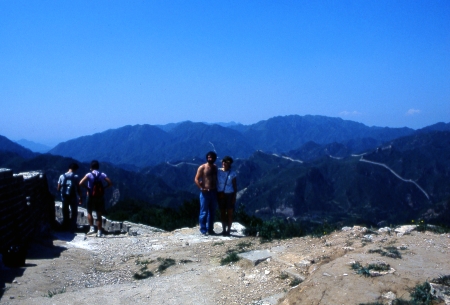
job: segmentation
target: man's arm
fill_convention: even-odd
[[[76,186],[76,190],[78,195],[79,201],[79,205],[83,204],[82,203],[82,193],[81,189],[80,184],[77,184]]]
[[[202,186],[203,180],[202,182],[203,176],[203,171],[204,165],[202,165],[198,168],[194,181],[198,188],[201,190],[203,189],[203,184]]]
[[[105,189],[112,186],[112,184],[111,180],[107,177],[105,177],[105,181],[107,182],[107,186],[106,184]]]
[[[62,183],[61,175],[58,180],[57,187],[57,191],[59,192],[61,188],[61,181]]]
[[[86,188],[87,188],[86,184],[85,184],[88,178],[87,175],[83,177],[79,183],[79,186]]]

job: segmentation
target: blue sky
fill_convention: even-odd
[[[397,1],[391,0],[359,1],[169,1],[42,1],[0,0],[0,134],[12,140],[25,139],[50,145],[73,138],[127,125],[144,124],[164,124],[190,120],[196,122],[237,122],[249,124],[281,115],[323,115],[357,121],[370,126],[379,126],[420,128],[439,122],[450,122],[450,1]]]

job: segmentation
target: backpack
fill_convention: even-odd
[[[68,178],[66,174],[64,174],[63,187],[62,191],[62,195],[71,196],[71,197],[76,195],[76,186],[74,182],[74,175],[72,175],[69,177]]]
[[[99,198],[103,197],[104,193],[104,187],[102,182],[100,178],[101,174],[99,171],[98,175],[95,175],[93,172],[92,175],[94,176],[94,180],[92,190],[92,196],[98,198]]]

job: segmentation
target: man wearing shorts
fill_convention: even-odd
[[[80,186],[87,188],[87,202],[88,222],[90,226],[90,229],[87,235],[95,235],[95,229],[93,223],[93,219],[92,212],[95,211],[97,216],[97,237],[103,237],[102,228],[102,213],[105,207],[104,196],[94,196],[93,190],[95,179],[99,179],[105,189],[113,185],[112,183],[105,173],[99,172],[99,162],[96,160],[92,160],[90,168],[91,172],[85,175],[80,182]]]

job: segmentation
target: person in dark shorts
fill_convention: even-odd
[[[230,233],[233,220],[233,212],[235,207],[237,191],[236,172],[230,168],[233,162],[233,158],[226,156],[222,160],[222,167],[218,171],[217,178],[218,202],[221,216],[222,228],[223,228],[222,235],[225,236],[230,236]]]
[[[105,205],[103,193],[96,192],[97,185],[100,183],[103,190],[107,188],[112,186],[112,182],[107,176],[106,174],[99,171],[99,162],[96,160],[92,160],[90,168],[91,172],[87,173],[80,182],[80,186],[87,188],[87,201],[88,222],[90,226],[90,229],[87,235],[95,235],[95,229],[93,223],[93,219],[92,212],[95,211],[97,216],[97,237],[103,237],[102,228],[102,215]]]
[[[77,227],[78,205],[82,203],[81,189],[79,185],[80,178],[76,173],[79,167],[77,163],[71,163],[68,168],[68,171],[60,176],[57,185],[57,191],[61,192],[62,210],[63,217],[62,228],[74,232]],[[78,200],[76,199],[78,194]]]

